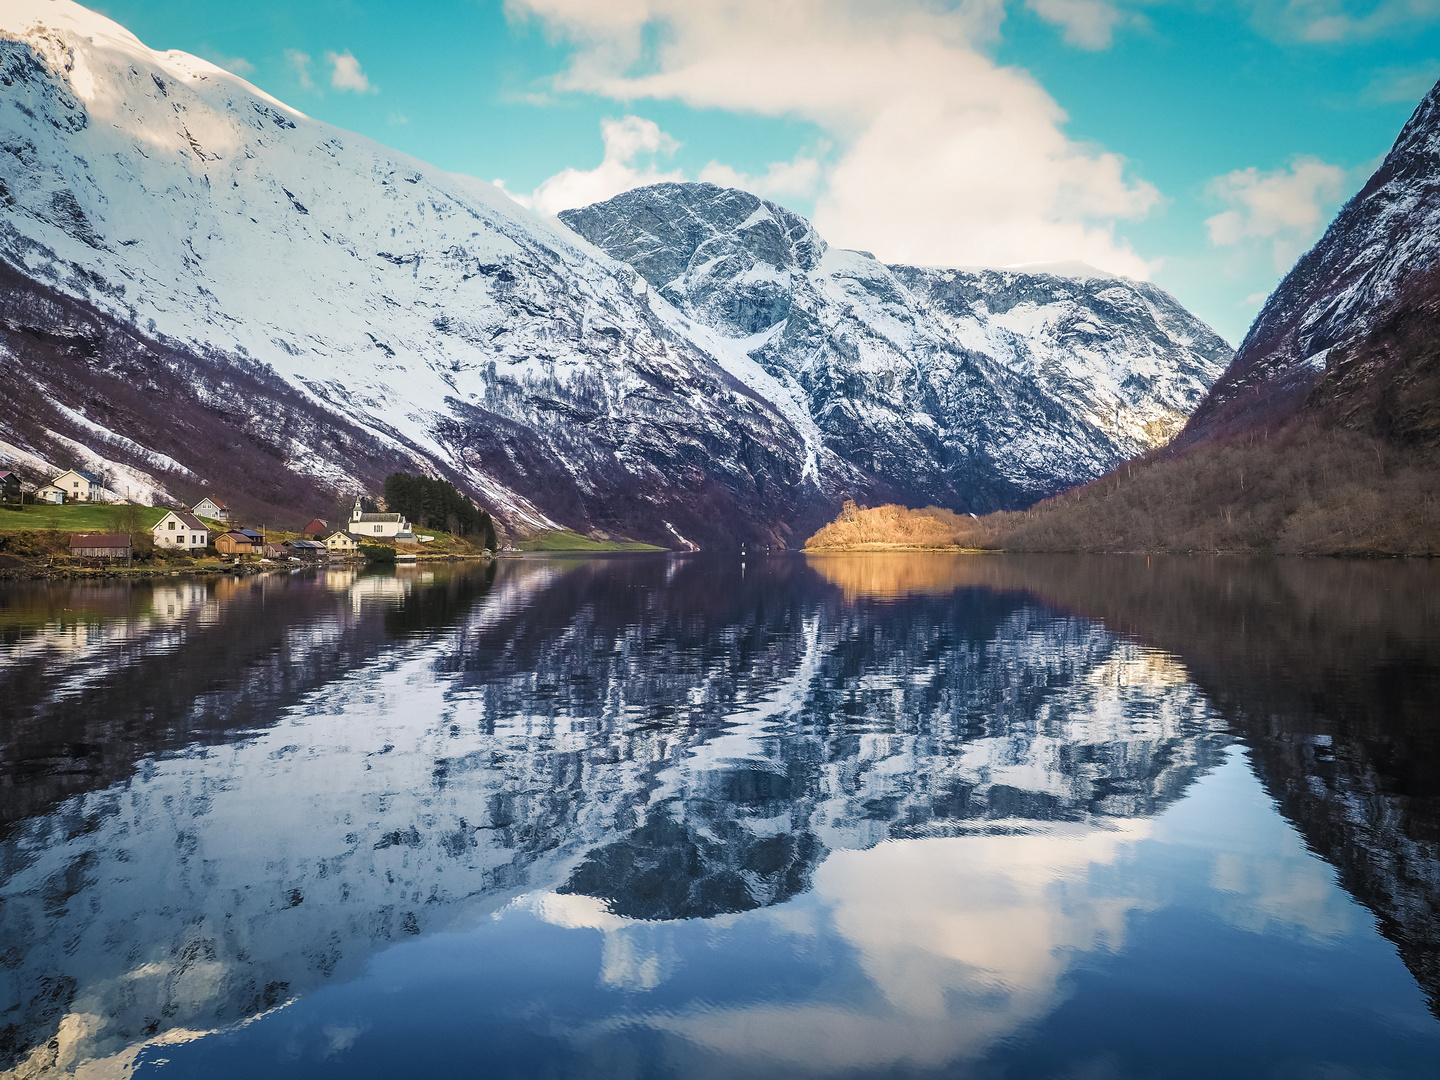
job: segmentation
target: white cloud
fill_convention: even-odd
[[[342,54],[330,51],[325,54],[325,60],[332,68],[330,82],[333,88],[344,91],[350,91],[363,94],[377,90],[363,71],[357,58],[348,50]]]
[[[1206,192],[1232,207],[1206,220],[1212,245],[1229,246],[1258,242],[1270,244],[1276,270],[1286,270],[1319,234],[1330,215],[1330,210],[1346,190],[1347,175],[1344,169],[1312,157],[1296,158],[1289,167],[1265,173],[1254,167],[1234,171],[1211,181]]]
[[[552,215],[560,211],[604,200],[636,187],[668,181],[683,181],[685,177],[682,171],[662,171],[654,159],[673,155],[680,144],[652,121],[632,115],[619,119],[606,119],[600,124],[605,156],[600,165],[590,170],[566,169],[547,179],[527,197],[507,190],[511,198],[543,215]]]
[[[981,48],[993,39],[1003,14],[1002,0],[966,0],[947,10],[922,0],[875,5],[856,0],[729,0],[701,5],[686,0],[508,0],[511,13],[530,13],[577,45],[575,55],[556,87],[622,99],[678,100],[694,107],[806,120],[820,127],[836,146],[836,161],[817,197],[815,224],[835,244],[869,249],[886,260],[933,264],[1000,265],[1077,259],[1108,270],[1144,278],[1150,268],[1114,233],[1118,221],[1144,216],[1160,197],[1151,184],[1126,178],[1123,159],[1065,136],[1065,113],[1026,71],[996,64]]]
[[[771,162],[764,173],[759,175],[747,174],[719,161],[711,161],[700,171],[699,180],[725,187],[744,189],[764,198],[777,199],[813,196],[821,179],[821,167],[819,159],[802,151],[789,162]]]
[[[293,49],[287,49],[284,54],[288,65],[297,76],[300,86],[305,89],[315,89],[310,68],[313,59],[306,53]]]
[[[1062,28],[1066,42],[1079,47],[1094,50],[1108,48],[1111,44],[1116,26],[1125,20],[1125,16],[1115,5],[1104,0],[1027,0],[1026,6],[1043,20]]]
[[[1343,0],[1250,0],[1257,26],[1275,36],[1315,43],[1342,43],[1367,40],[1403,32],[1408,28],[1431,21],[1440,13],[1440,0],[1381,0],[1352,5]]]
[[[1440,62],[1432,60],[1413,67],[1392,67],[1378,70],[1362,94],[1362,100],[1386,104],[1417,102],[1429,92],[1440,78]]]

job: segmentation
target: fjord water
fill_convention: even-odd
[[[527,559],[447,572],[318,573],[206,582],[16,584],[0,591],[0,1071],[14,1076],[1119,1077],[1430,1077],[1440,1057],[1440,569],[1426,563],[1157,558],[864,555],[858,557]]]

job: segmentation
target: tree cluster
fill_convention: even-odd
[[[389,512],[403,514],[414,526],[444,530],[455,535],[480,539],[485,547],[494,550],[497,546],[497,538],[493,520],[488,513],[475,507],[471,501],[447,481],[397,472],[387,477],[384,487],[384,497]]]

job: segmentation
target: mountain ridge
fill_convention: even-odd
[[[674,546],[784,545],[829,517],[845,498],[909,498],[980,510],[1019,505],[1095,476],[1126,455],[1127,440],[1154,441],[1143,416],[1110,419],[1085,396],[1102,382],[1105,403],[1132,372],[1124,349],[1100,382],[1044,381],[1045,362],[1090,363],[1079,344],[1062,344],[1024,371],[987,353],[998,346],[956,312],[948,328],[891,270],[865,255],[829,248],[804,219],[766,203],[794,266],[817,274],[788,293],[759,261],[723,284],[740,306],[706,311],[560,225],[529,214],[491,184],[446,172],[303,115],[205,60],[151,50],[118,25],[67,0],[13,0],[0,20],[0,262],[9,267],[11,305],[29,314],[0,328],[11,379],[26,386],[25,416],[0,419],[0,454],[38,480],[46,467],[72,463],[120,476],[130,498],[180,502],[219,481],[242,514],[306,518],[397,468],[444,475],[519,532],[562,526]],[[1215,349],[1192,371],[1166,352],[1158,330],[1134,335],[1134,349],[1183,385],[1164,422],[1173,424],[1222,365]],[[1048,276],[1052,289],[1135,291],[1135,284]],[[821,344],[826,362],[806,369],[799,354]],[[258,400],[233,391],[249,378]],[[1002,327],[994,341],[1026,338]]]
[[[783,540],[788,521],[825,501],[827,493],[801,474],[803,441],[765,400],[730,375],[633,273],[598,259],[570,232],[527,213],[491,184],[447,173],[283,108],[233,75],[180,53],[153,53],[114,24],[77,6],[20,0],[5,19],[0,70],[8,84],[4,102],[0,258],[31,281],[82,302],[182,355],[275,374],[295,411],[315,407],[364,432],[393,459],[452,477],[513,526],[545,529],[561,522],[675,544],[679,534],[723,543]],[[329,488],[374,484],[315,443],[284,446],[285,468]],[[150,476],[134,486],[168,498],[184,486],[186,474],[106,451],[90,458],[117,461]],[[82,417],[91,405],[51,382],[49,398]],[[84,423],[62,434],[85,445]]]
[[[1229,345],[1157,287],[1109,275],[1040,272],[887,266],[868,253],[831,247],[802,216],[753,194],[706,184],[668,182],[627,191],[604,202],[560,213],[559,219],[607,253],[630,266],[686,315],[728,337],[780,382],[838,455],[855,467],[895,479],[913,501],[937,501],[964,511],[1011,508],[1086,480],[1170,437],[1230,359]]]

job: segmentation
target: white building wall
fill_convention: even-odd
[[[209,533],[207,529],[193,530],[171,512],[161,519],[152,530],[155,544],[160,547],[203,551],[209,542]]]

